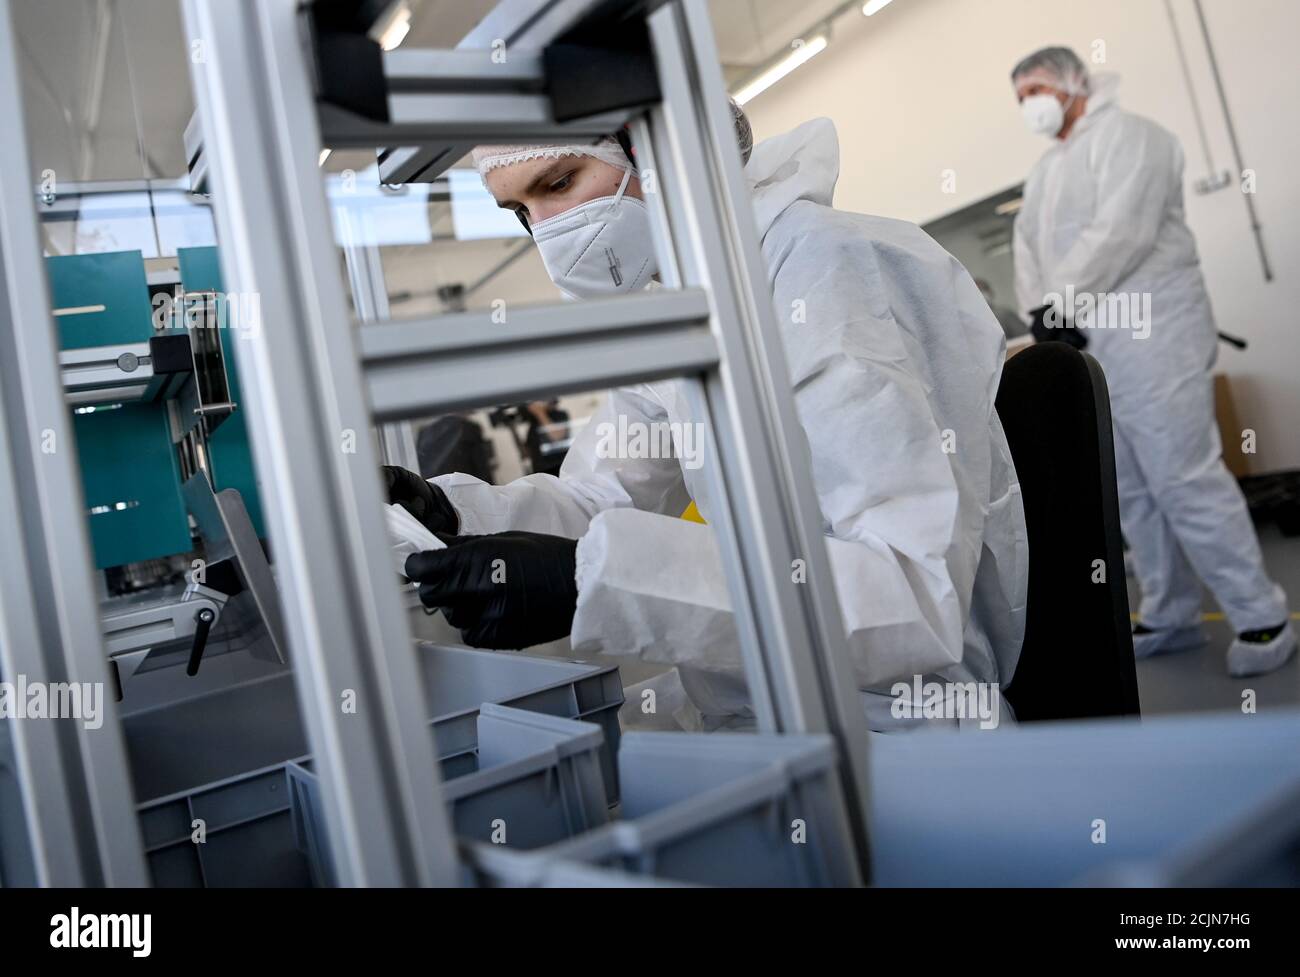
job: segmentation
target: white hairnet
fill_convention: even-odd
[[[1022,77],[1034,74],[1044,75],[1055,87],[1069,95],[1087,95],[1090,91],[1090,80],[1087,68],[1083,62],[1071,49],[1061,46],[1049,46],[1041,49],[1022,59],[1014,68],[1011,74],[1013,83]]]
[[[471,155],[481,177],[485,179],[488,172],[499,167],[539,158],[558,158],[566,156],[591,156],[618,168],[635,172],[636,167],[629,159],[617,139],[609,135],[592,144],[543,144],[485,145],[474,147]],[[743,163],[747,163],[753,150],[753,131],[747,116],[741,106],[734,99],[728,98]]]
[[[619,142],[612,137],[605,137],[592,144],[580,144],[484,145],[475,147],[472,151],[472,158],[481,176],[485,178],[487,173],[496,168],[539,158],[559,158],[567,156],[590,156],[622,170],[636,171]]]

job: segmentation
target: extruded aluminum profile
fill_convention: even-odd
[[[90,572],[91,552],[73,434],[58,367],[58,347],[30,180],[32,169],[25,141],[24,108],[11,0],[0,0],[0,118],[7,120],[11,134],[0,142],[0,369],[0,536],[6,544],[0,565],[0,670],[7,681],[23,675],[28,683],[83,683],[105,689],[109,678]],[[93,730],[82,720],[6,721],[12,734],[13,768],[22,798],[34,878],[38,884],[71,887],[148,885],[125,744],[112,695],[103,696],[101,724]]]
[[[526,399],[546,394],[581,391],[702,373],[717,367],[718,350],[708,325],[709,308],[706,293],[693,289],[682,291],[661,290],[650,293],[557,306],[511,308],[502,322],[491,312],[453,314],[426,320],[370,325],[360,329],[359,338],[372,407],[378,419],[402,418]]]
[[[407,613],[395,588],[369,416],[317,158],[321,142],[308,57],[301,44],[300,9],[295,0],[183,0],[188,36],[206,39],[208,58],[190,65],[214,195],[223,279],[230,290],[259,293],[266,328],[253,331],[240,354],[241,379],[256,463],[262,486],[299,703],[322,784],[323,807],[340,881],[349,886],[455,885],[459,878]]]

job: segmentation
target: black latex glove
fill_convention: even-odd
[[[383,475],[389,503],[399,504],[434,534],[456,534],[459,530],[459,521],[455,510],[441,489],[425,480],[416,473],[397,466],[383,466]]]
[[[576,606],[576,540],[530,532],[516,531],[476,536],[441,536],[449,548],[412,554],[405,563],[406,577],[419,582],[419,597],[426,607],[442,609],[448,622],[460,630],[466,643],[473,647],[514,650],[562,638],[570,633]]]
[[[1031,319],[1030,330],[1036,342],[1059,341],[1064,342],[1080,350],[1086,348],[1087,340],[1083,333],[1077,329],[1072,321],[1063,318],[1059,313],[1054,317],[1055,323],[1054,327],[1049,327],[1046,321],[1047,312],[1053,307],[1049,303],[1030,311]]]

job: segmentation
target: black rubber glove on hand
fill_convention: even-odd
[[[1031,317],[1030,331],[1037,342],[1058,341],[1064,342],[1080,350],[1086,348],[1087,339],[1075,326],[1073,322],[1063,318],[1062,314],[1057,312],[1052,315],[1053,322],[1050,327],[1047,322],[1047,316],[1053,305],[1048,304],[1038,307],[1029,313]]]
[[[399,504],[434,534],[456,534],[459,530],[459,520],[454,508],[440,488],[421,478],[418,474],[397,466],[383,466],[384,483],[388,494],[388,502]]]
[[[472,647],[515,650],[558,639],[570,633],[576,606],[576,540],[530,532],[516,531],[476,536],[442,536],[449,548],[412,554],[405,563],[406,577],[419,582],[419,597],[426,607],[442,609],[449,624],[461,630],[464,641]]]

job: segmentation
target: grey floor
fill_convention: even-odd
[[[1258,710],[1300,705],[1300,665],[1295,657],[1283,668],[1271,674],[1244,679],[1232,679],[1226,673],[1225,654],[1234,634],[1207,593],[1204,609],[1209,618],[1205,625],[1211,639],[1206,646],[1190,651],[1138,661],[1137,669],[1143,715],[1223,710],[1241,711],[1244,691],[1253,689]],[[1261,527],[1259,534],[1269,572],[1288,594],[1293,625],[1300,626],[1300,537],[1285,538],[1272,525]],[[1130,606],[1136,613],[1139,597],[1138,587],[1129,580]]]

